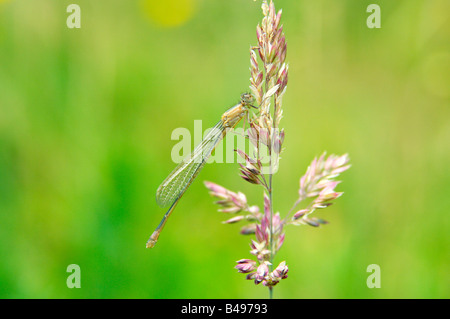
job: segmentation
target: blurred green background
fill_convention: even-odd
[[[202,182],[207,179],[246,194],[251,204],[262,204],[262,190],[239,179],[237,164],[211,164],[206,167],[179,204],[154,250],[147,250],[144,245],[165,212],[154,203],[157,186],[176,165],[171,161],[171,131],[179,126],[191,129],[196,118],[212,126],[226,109],[236,103],[249,84],[249,46],[256,44],[255,27],[261,19],[260,1],[242,0],[100,1],[0,0],[0,298],[267,298],[267,289],[247,281],[233,269],[236,260],[249,257],[249,238],[238,234],[241,225],[221,225],[226,216],[218,212]],[[275,288],[274,298],[450,298],[449,262],[450,154],[450,2],[446,0],[380,0],[382,29],[368,29],[366,7],[375,1],[351,0],[296,1],[278,0],[275,7],[284,9],[282,21],[288,42],[289,81],[284,103],[285,150],[274,183],[274,209],[285,214],[296,198],[299,181],[313,157],[324,152],[350,155],[353,167],[341,176],[343,182],[337,189],[346,193],[333,206],[315,215],[327,219],[331,224],[318,228],[304,226],[287,228],[286,241],[275,262],[286,260],[290,268],[289,277]],[[74,2],[81,6],[81,29],[68,29],[66,7]],[[81,289],[67,289],[67,265],[78,264],[81,268]],[[381,289],[368,289],[366,284],[368,264],[381,266]]]

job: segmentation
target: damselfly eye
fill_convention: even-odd
[[[245,93],[241,95],[241,103],[247,105],[248,105],[252,104],[255,100],[255,99],[251,93]]]

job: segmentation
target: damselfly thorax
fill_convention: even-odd
[[[241,96],[241,102],[228,110],[222,115],[221,120],[223,123],[224,127],[229,128],[233,128],[248,112],[250,107],[255,107],[251,104],[253,101],[253,95],[246,93]]]

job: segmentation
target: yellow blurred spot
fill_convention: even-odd
[[[187,22],[193,15],[195,7],[195,0],[141,0],[141,6],[146,16],[153,22],[158,25],[166,27],[173,27],[181,25]]]

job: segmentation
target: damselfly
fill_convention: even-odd
[[[162,183],[157,190],[156,197],[157,204],[162,207],[171,206],[165,214],[160,223],[147,242],[146,247],[150,248],[154,247],[168,219],[182,196],[204,166],[209,157],[218,143],[220,142],[230,129],[234,128],[237,124],[249,111],[249,107],[255,107],[252,104],[254,100],[253,96],[248,93],[243,93],[241,97],[240,103],[229,109],[222,115],[221,119],[205,137],[201,143],[195,148],[193,152],[182,161]]]

